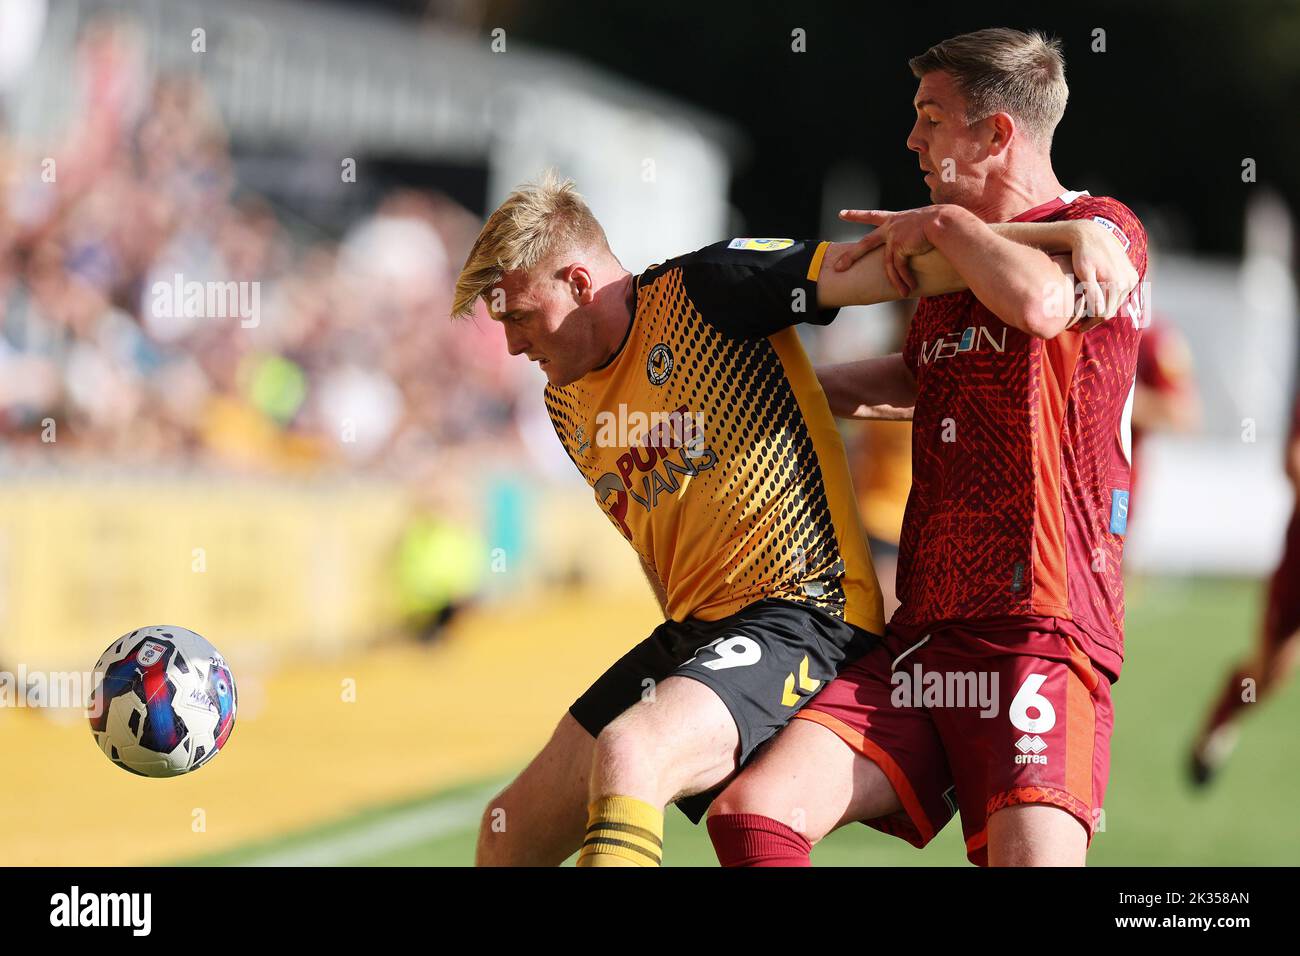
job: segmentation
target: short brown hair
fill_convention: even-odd
[[[909,67],[918,79],[931,72],[944,71],[951,75],[967,101],[967,122],[974,122],[999,112],[1006,112],[1022,123],[1033,140],[1049,146],[1053,132],[1063,115],[1068,97],[1061,43],[1036,31],[1026,32],[1008,28],[990,28],[961,35],[942,41],[909,61]]]
[[[537,181],[521,185],[491,214],[473,245],[456,283],[452,311],[453,319],[472,313],[475,301],[501,280],[505,273],[519,269],[529,270],[553,256],[572,248],[608,248],[605,233],[571,180],[561,179],[554,170],[546,170]]]

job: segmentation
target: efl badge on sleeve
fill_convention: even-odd
[[[733,238],[727,247],[730,249],[740,249],[765,252],[776,251],[791,247],[794,243],[793,239],[770,238]]]

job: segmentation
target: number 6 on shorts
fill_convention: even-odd
[[[1042,734],[1050,732],[1056,724],[1055,710],[1050,700],[1038,692],[1047,679],[1047,675],[1039,674],[1029,674],[1016,693],[1010,706],[1009,715],[1012,724],[1017,730],[1031,734]],[[1038,717],[1030,717],[1027,711],[1033,707],[1038,713]]]

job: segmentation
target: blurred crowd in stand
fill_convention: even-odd
[[[272,199],[241,187],[224,127],[202,82],[190,75],[150,75],[131,29],[114,20],[90,27],[78,44],[75,114],[55,143],[22,145],[0,132],[0,435],[10,460],[106,460],[121,464],[187,464],[257,473],[345,470],[446,486],[453,476],[480,474],[494,463],[506,469],[526,454],[539,385],[534,368],[506,356],[498,331],[484,313],[464,324],[448,321],[453,279],[479,224],[474,216],[440,194],[394,189],[341,235],[328,237],[284,214]],[[194,286],[217,293],[189,299]]]
[[[484,312],[454,324],[449,318],[455,275],[479,228],[478,218],[442,194],[402,187],[379,190],[373,208],[332,233],[240,181],[238,159],[209,91],[196,75],[153,73],[137,32],[128,22],[115,18],[93,22],[78,40],[73,71],[74,112],[50,143],[13,136],[10,116],[0,115],[0,462],[8,468],[64,469],[93,476],[108,467],[134,474],[197,472],[217,479],[238,475],[293,480],[365,477],[399,483],[413,504],[409,522],[394,546],[392,581],[413,633],[428,637],[486,584],[488,547],[524,542],[524,529],[508,527],[528,478],[566,465],[538,399],[543,380],[534,366],[508,357],[500,331]]]

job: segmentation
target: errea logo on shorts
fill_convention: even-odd
[[[1022,736],[1013,744],[1020,752],[1013,757],[1016,764],[1048,764],[1048,758],[1044,754],[1048,747],[1040,735],[1051,731],[1055,725],[1056,719],[1055,709],[1051,701],[1039,692],[1047,679],[1047,674],[1029,674],[1013,698],[1008,715],[1014,728],[1022,732]]]
[[[1016,741],[1015,746],[1020,752],[1014,759],[1017,764],[1035,763],[1046,764],[1048,759],[1041,754],[1047,749],[1047,745],[1040,736],[1023,735]]]

